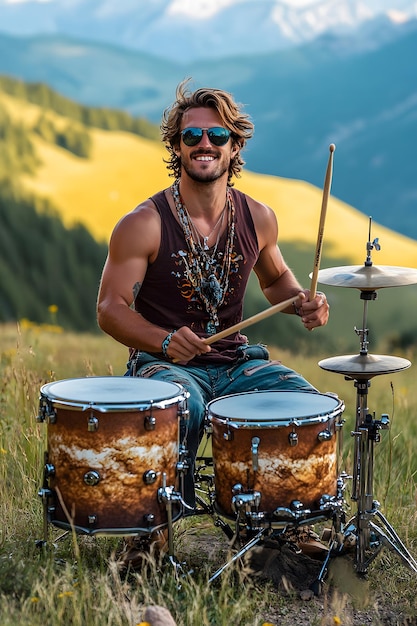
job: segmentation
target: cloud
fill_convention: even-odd
[[[4,4],[22,4],[31,2],[46,3],[51,3],[55,1],[53,0],[4,0]]]

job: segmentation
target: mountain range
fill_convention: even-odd
[[[317,0],[297,10],[287,2],[244,0],[226,0],[215,2],[162,0],[114,3],[104,0],[58,0],[11,3],[0,0],[0,29],[9,33],[0,35],[0,72],[31,81],[43,81],[66,96],[87,105],[120,108],[158,123],[163,109],[174,99],[176,83],[189,76],[193,78],[192,86],[211,85],[231,91],[238,101],[242,102],[255,123],[255,134],[244,154],[248,169],[265,174],[303,180],[322,187],[330,143],[336,143],[332,189],[334,195],[392,230],[417,239],[415,208],[417,200],[417,172],[413,141],[417,136],[417,21],[413,15],[413,3],[407,0],[367,2]],[[297,15],[304,42],[295,44],[294,34],[278,41],[273,51],[261,52],[268,42],[261,25],[268,23],[271,28],[273,11],[287,12],[287,32],[295,33],[294,21]],[[259,34],[257,54],[240,54],[233,48],[234,32],[240,28],[242,41],[255,42],[254,32]],[[171,15],[170,27],[150,37],[152,24],[162,24]],[[124,34],[129,27],[136,32],[136,45],[129,48]],[[227,26],[229,30],[229,55],[213,61],[213,54],[224,54]],[[186,63],[177,59],[186,46],[192,59]],[[165,58],[164,45],[176,38],[169,59]],[[198,36],[206,58],[200,59],[195,47]],[[200,20],[184,10],[200,7]],[[202,39],[197,23],[211,36]],[[114,34],[119,27],[119,46],[114,45]],[[154,47],[143,44],[146,32]],[[142,29],[135,20],[139,6]],[[316,28],[321,14],[323,18],[320,34]],[[216,34],[220,40],[217,47],[212,39]],[[265,11],[263,21],[256,9]],[[204,18],[204,8],[213,12]],[[180,17],[184,28],[177,29]],[[25,28],[32,36],[22,36]]]

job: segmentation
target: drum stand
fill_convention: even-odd
[[[335,541],[319,575],[318,582],[322,583],[327,572],[327,567],[330,556],[344,553],[346,545],[354,543],[356,548],[355,568],[358,575],[365,575],[370,565],[384,545],[395,552],[404,564],[417,574],[417,562],[408,551],[393,528],[379,509],[380,505],[373,495],[374,455],[375,444],[380,442],[380,430],[389,429],[389,418],[387,414],[382,414],[380,419],[375,419],[375,414],[370,413],[367,404],[371,377],[378,375],[392,373],[405,369],[411,365],[408,360],[395,357],[368,355],[368,331],[366,327],[367,305],[370,300],[377,299],[375,290],[361,290],[361,297],[364,301],[363,329],[355,331],[361,338],[359,355],[333,358],[322,360],[319,364],[323,369],[344,374],[346,380],[353,381],[357,390],[355,430],[351,434],[354,439],[354,462],[351,500],[358,502],[356,515],[346,525],[341,541]]]
[[[245,535],[245,542],[233,556],[211,576],[208,582],[213,582],[228,568],[244,556],[247,552],[267,538],[278,541],[278,545],[287,545],[296,552],[296,545],[291,541],[285,538],[285,534],[288,529],[296,528],[321,521],[332,519],[335,532],[340,534],[345,520],[344,505],[344,497],[346,473],[342,472],[337,480],[337,492],[335,496],[325,495],[321,497],[319,509],[315,510],[305,509],[300,501],[292,501],[291,508],[279,507],[268,517],[260,509],[261,493],[257,491],[236,494],[232,499],[232,507],[236,513],[234,530],[215,510],[215,499],[214,476],[204,473],[208,466],[212,465],[212,459],[201,457],[198,459],[202,464],[201,468],[197,468],[195,475],[196,489],[204,493],[209,503],[197,494],[197,501],[201,508],[201,512],[213,516],[215,526],[220,527],[230,541],[233,547]],[[206,483],[204,488],[200,488],[202,483]]]
[[[179,452],[179,461],[177,464],[177,470],[180,482],[180,491],[175,491],[175,487],[166,485],[166,480],[167,476],[163,472],[162,479],[162,487],[159,488],[157,494],[158,502],[165,505],[167,516],[168,550],[167,557],[177,574],[185,575],[182,565],[176,558],[174,548],[173,504],[180,505],[182,510],[194,511],[193,507],[189,506],[185,501],[183,497],[184,491],[184,476],[188,469],[187,450],[185,446],[181,444]]]

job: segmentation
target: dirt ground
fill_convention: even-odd
[[[378,580],[373,579],[372,573],[366,577],[358,577],[354,569],[354,556],[348,554],[331,558],[323,584],[318,584],[317,579],[323,567],[322,559],[311,558],[302,553],[296,554],[293,548],[266,539],[249,550],[243,558],[242,565],[256,586],[271,585],[274,591],[268,606],[262,608],[263,620],[277,626],[332,626],[339,624],[346,626],[417,626],[417,610],[411,615],[401,607],[401,597],[393,600],[392,593],[384,593],[384,583],[378,570]],[[179,552],[193,568],[197,568],[208,560],[219,563],[219,569],[225,565],[230,558],[229,541],[222,533],[214,531],[207,526],[203,528],[188,529],[179,539]],[[409,578],[416,594],[417,588],[417,576],[408,570],[404,577]],[[389,578],[390,574],[388,570],[383,573]]]

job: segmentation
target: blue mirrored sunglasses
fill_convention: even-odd
[[[202,140],[204,130],[206,132],[209,140],[212,144],[218,147],[224,146],[229,140],[231,133],[228,129],[221,127],[204,128],[194,127],[190,127],[181,131],[181,134],[184,144],[190,147],[195,146]]]

